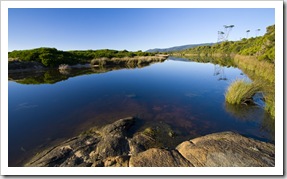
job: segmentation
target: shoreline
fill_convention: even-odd
[[[142,56],[130,57],[116,58],[118,57],[108,58],[105,57],[101,58],[96,58],[91,60],[90,62],[73,64],[65,64],[70,68],[89,68],[106,67],[115,66],[128,65],[126,66],[144,65],[149,64],[157,62],[162,62],[166,60],[169,56],[167,55],[163,55],[157,54],[159,55],[151,56]],[[53,69],[59,69],[59,66],[64,64],[61,64],[57,67],[47,67],[42,64],[43,63],[33,61],[29,61],[13,60],[14,61],[9,61],[8,66],[8,72],[13,73],[13,72],[32,71],[37,71]]]
[[[155,133],[151,130],[138,131],[131,133],[131,128],[139,121],[133,117],[129,117],[120,119],[99,129],[95,127],[50,148],[38,153],[28,162],[23,166],[30,167],[233,167],[271,167],[275,165],[275,145],[248,138],[236,133],[228,131],[210,134],[185,141],[182,142],[174,148],[170,149],[159,145],[155,139]]]

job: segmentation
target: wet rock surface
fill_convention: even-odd
[[[155,136],[148,130],[140,132],[130,133],[131,127],[135,124],[136,119],[132,117],[121,119],[100,129],[93,128],[76,137],[70,139],[60,144],[35,155],[25,166],[30,167],[52,166],[55,167],[194,167],[217,167],[221,166],[228,167],[253,167],[266,166],[271,167],[275,165],[275,146],[271,144],[244,137],[238,134],[231,132],[227,132],[215,133],[183,142],[174,149],[168,149],[157,142]]]

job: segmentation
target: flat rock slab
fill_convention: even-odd
[[[180,155],[177,151],[173,150],[169,151],[169,150],[155,148],[151,148],[146,151],[139,153],[136,155],[131,157],[130,159],[129,166],[132,167],[192,167],[193,165],[187,160]]]
[[[177,146],[177,150],[191,163],[195,166],[214,167],[273,167],[275,164],[275,154],[274,156],[275,149],[274,145],[267,143],[248,138],[232,132],[223,132],[221,133],[216,133],[193,139],[189,141],[186,141]]]

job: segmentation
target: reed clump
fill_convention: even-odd
[[[91,60],[90,64],[94,67],[99,66],[101,67],[106,66],[113,66],[122,65],[126,65],[126,67],[135,68],[135,67],[147,64],[149,64],[157,62],[163,62],[168,57],[164,56],[136,56],[134,57],[121,57],[123,58],[118,57],[108,58],[106,57],[98,58]]]
[[[109,60],[109,58],[105,57],[101,57],[103,58],[92,59],[90,63],[92,66],[104,66],[105,65],[107,60]]]
[[[225,94],[225,98],[228,103],[233,104],[248,104],[253,103],[252,97],[253,97],[255,93],[259,92],[261,88],[259,84],[257,83],[248,82],[242,79],[237,79],[239,80],[235,80],[228,88]]]
[[[68,65],[66,64],[65,64],[60,64],[58,68],[60,71],[63,70],[68,70],[72,68]]]

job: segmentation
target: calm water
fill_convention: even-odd
[[[231,67],[222,67],[209,63],[199,63],[171,57],[163,63],[153,64],[145,68],[124,69],[97,74],[90,74],[78,76],[52,84],[42,84],[34,85],[20,84],[14,81],[9,81],[9,132],[9,166],[20,166],[27,158],[46,147],[71,137],[95,125],[101,126],[112,122],[123,117],[136,116],[142,120],[142,126],[140,130],[149,125],[166,125],[178,134],[169,145],[174,146],[184,140],[215,132],[226,131],[232,131],[264,141],[274,142],[274,125],[269,115],[259,106],[234,106],[225,104],[224,94],[229,84],[234,80],[240,78],[248,78],[239,69]]]

